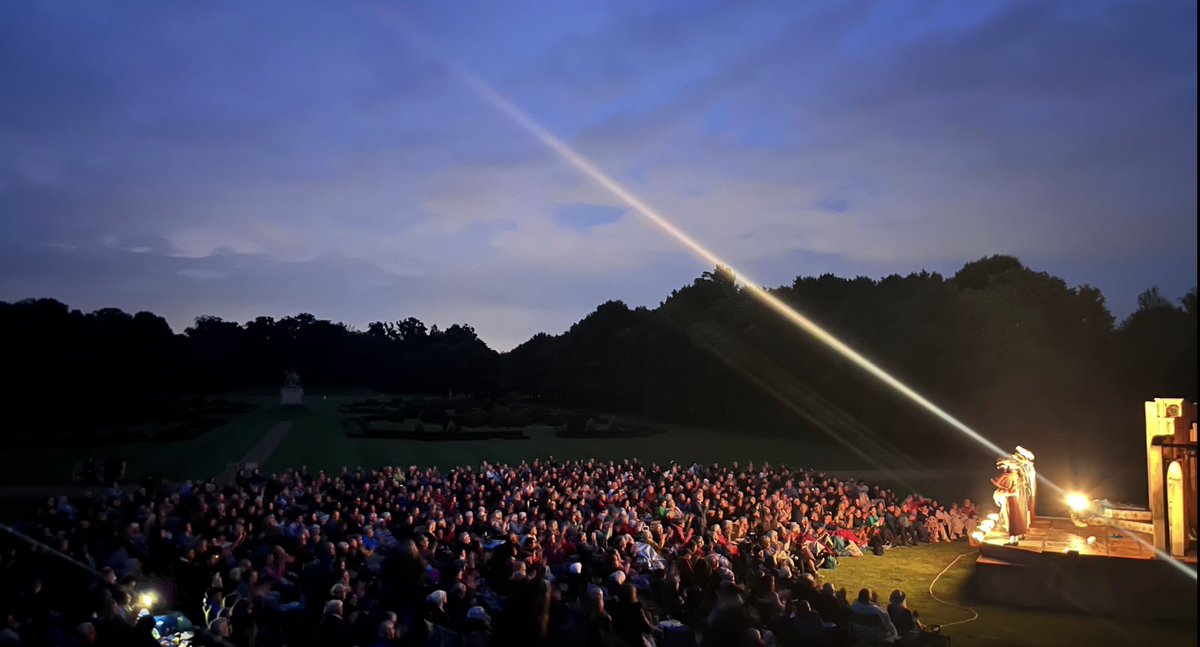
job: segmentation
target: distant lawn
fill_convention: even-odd
[[[878,472],[879,465],[870,465],[836,443],[808,438],[802,439],[666,425],[667,432],[647,437],[600,439],[559,438],[551,427],[534,425],[524,428],[530,439],[465,440],[445,443],[384,438],[347,438],[344,424],[359,415],[339,412],[338,406],[373,398],[388,400],[391,396],[359,388],[307,387],[304,408],[279,407],[277,390],[264,388],[223,395],[227,400],[259,403],[259,409],[230,417],[226,423],[192,440],[113,444],[109,446],[72,445],[13,448],[0,455],[0,485],[50,485],[67,483],[74,463],[93,455],[99,462],[114,455],[128,461],[128,480],[154,475],[173,479],[206,478],[222,472],[226,463],[239,461],[251,447],[279,421],[292,421],[292,430],[264,467],[276,471],[302,465],[334,472],[343,466],[373,468],[385,465],[413,465],[447,467],[478,464],[483,461],[513,463],[539,458],[617,460],[632,458],[659,463],[764,462],[829,470],[874,472],[871,481],[937,496],[980,496],[987,487],[988,459],[981,459],[981,477],[968,482],[919,476],[908,481],[889,478]],[[633,419],[638,425],[653,422]]]
[[[230,400],[260,404],[259,408],[250,412],[232,415],[227,421],[196,438],[184,440],[115,443],[108,445],[82,445],[64,444],[13,448],[0,455],[0,485],[31,485],[68,484],[74,463],[93,457],[100,463],[111,457],[120,457],[128,462],[127,480],[135,480],[147,475],[161,475],[176,479],[205,478],[222,471],[225,463],[238,459],[282,416],[277,395],[272,398],[256,395],[228,396]]]
[[[457,465],[476,465],[483,461],[513,463],[538,458],[618,460],[632,458],[663,463],[754,461],[825,467],[851,467],[862,462],[839,447],[823,442],[798,441],[780,437],[762,437],[728,432],[670,427],[666,433],[640,438],[594,439],[571,439],[556,436],[552,427],[536,425],[520,428],[531,436],[528,440],[471,440],[440,443],[385,438],[347,437],[343,431],[343,421],[360,415],[340,413],[337,406],[362,399],[363,394],[317,394],[305,398],[306,408],[286,415],[294,422],[290,434],[267,463],[268,470],[304,465],[314,469],[337,470],[343,466],[371,468],[389,464],[449,467]],[[400,428],[410,428],[415,422],[407,419]],[[425,424],[425,429],[437,429],[436,425]]]
[[[1090,616],[1085,614],[1021,609],[989,605],[975,600],[973,575],[977,554],[964,542],[892,549],[882,557],[868,556],[840,560],[837,569],[822,572],[825,578],[839,588],[845,587],[852,602],[859,589],[866,587],[877,592],[881,601],[885,601],[893,589],[900,589],[908,595],[909,606],[919,612],[922,622],[929,624],[949,623],[969,618],[971,614],[965,610],[941,604],[930,597],[929,586],[934,577],[960,554],[969,552],[938,580],[934,592],[947,602],[972,608],[980,614],[976,621],[945,628],[943,632],[952,639],[952,644],[986,647],[1028,646],[1033,647],[1135,645],[1149,647],[1197,645],[1196,624]]]
[[[361,428],[357,421],[353,422],[355,433],[361,433],[378,434],[400,432],[415,432],[420,428],[424,433],[436,434],[444,431],[444,425],[436,423],[425,423],[416,418],[407,418],[402,421],[392,420],[371,420],[365,423],[365,429]],[[523,427],[494,427],[486,425],[472,427],[459,426],[455,429],[459,432],[477,432],[481,433],[501,431],[517,430],[528,432],[541,429],[553,431],[553,428],[543,425],[530,425]]]

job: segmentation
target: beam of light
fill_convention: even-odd
[[[481,79],[460,68],[453,67],[454,71],[477,94],[497,110],[511,119],[570,164],[709,264],[729,268],[738,282],[755,298],[839,354],[990,451],[997,456],[1009,456],[1007,452],[918,393],[773,294],[698,242],[544,127]]]
[[[731,272],[735,280],[756,299],[881,382],[999,457],[1007,457],[1009,453],[923,396],[776,296],[693,238],[575,150],[481,78],[453,61],[397,14],[388,12],[384,18],[433,57],[482,99],[499,112],[506,116],[581,173],[588,177],[711,266],[723,266]],[[1135,540],[1154,549],[1155,553],[1192,578],[1197,580],[1197,572],[1135,536]],[[1065,490],[1039,473],[1038,478],[1061,497]]]
[[[827,402],[759,350],[733,336],[719,338],[715,331],[679,326],[678,330],[699,347],[707,349],[718,361],[836,442],[842,445],[849,451],[884,473],[888,479],[901,484],[913,491],[917,491],[908,480],[895,470],[879,461],[877,456],[888,456],[898,463],[897,468],[916,468],[915,463],[908,458],[903,451],[870,431],[835,406]],[[692,308],[686,306],[685,313],[692,314]],[[674,326],[673,317],[666,320]]]

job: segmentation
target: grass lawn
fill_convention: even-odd
[[[858,459],[827,443],[799,442],[781,437],[746,437],[718,431],[670,427],[666,433],[640,438],[600,439],[578,439],[558,438],[551,427],[533,426],[522,428],[531,438],[524,440],[497,439],[474,441],[433,442],[384,438],[349,438],[343,433],[342,420],[356,415],[337,412],[338,405],[363,399],[363,394],[323,394],[318,391],[306,397],[305,409],[282,413],[294,423],[291,432],[265,466],[270,470],[305,464],[313,469],[337,470],[343,466],[371,468],[386,464],[448,467],[485,461],[513,463],[552,456],[562,459],[622,459],[636,457],[642,460],[660,462],[765,461],[819,467],[852,467]]]
[[[1133,645],[1158,647],[1197,645],[1196,623],[1171,623],[1163,621],[1091,616],[1079,613],[1031,610],[989,605],[975,600],[973,575],[977,553],[964,542],[953,543],[894,548],[881,557],[871,555],[841,560],[837,569],[824,572],[825,579],[839,588],[845,587],[852,602],[860,588],[872,588],[884,602],[892,590],[899,589],[907,593],[910,608],[918,611],[925,624],[944,624],[971,618],[970,611],[936,602],[929,594],[929,586],[935,576],[959,555],[967,553],[937,581],[934,591],[941,599],[954,604],[973,608],[979,615],[978,620],[944,628],[943,632],[957,645],[988,647],[1030,646],[1035,647]]]
[[[91,456],[99,462],[114,456],[122,458],[128,462],[128,480],[138,479],[146,475],[166,475],[173,479],[204,478],[222,471],[225,463],[235,461],[247,452],[261,436],[283,417],[282,410],[278,405],[278,396],[247,395],[230,399],[256,403],[261,406],[253,411],[233,416],[225,423],[191,440],[119,443],[106,446],[86,445],[53,445],[15,448],[6,451],[0,459],[0,485],[34,485],[67,484],[74,464]]]
[[[476,465],[483,461],[515,463],[536,458],[619,460],[632,457],[655,462],[771,462],[829,470],[870,471],[877,469],[835,443],[707,430],[669,425],[665,433],[639,438],[599,439],[558,438],[550,427],[532,426],[525,429],[530,439],[460,440],[446,443],[382,438],[347,438],[342,422],[357,415],[338,412],[338,406],[371,397],[387,397],[361,388],[306,388],[304,408],[279,407],[277,392],[272,389],[249,390],[223,396],[230,400],[258,403],[259,409],[232,417],[224,424],[193,440],[114,444],[106,447],[70,445],[14,448],[0,456],[0,486],[67,484],[73,464],[92,455],[99,461],[115,455],[127,460],[130,480],[150,474],[175,479],[208,477],[222,472],[226,463],[239,461],[277,422],[292,421],[291,431],[264,466],[270,471],[304,464],[314,469],[339,470],[342,466],[374,468],[383,465]],[[898,481],[875,473],[870,480],[909,491],[914,489],[938,497],[980,496],[986,489],[986,479],[963,480],[921,475]],[[979,492],[965,488],[979,484]]]

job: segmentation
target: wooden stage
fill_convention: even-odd
[[[1009,544],[1007,534],[992,532],[979,543],[980,556],[977,561],[978,593],[987,601],[1018,606],[1073,610],[1099,614],[1194,620],[1196,616],[1197,592],[1195,579],[1180,571],[1179,565],[1195,570],[1194,554],[1189,560],[1157,559],[1149,536],[1127,530],[1101,526],[1076,527],[1069,519],[1043,517],[1034,520],[1028,534],[1016,544]]]
[[[1027,535],[1015,545],[1009,545],[1007,534],[995,531],[984,537],[983,544],[1005,549],[1004,555],[1012,555],[1008,551],[1017,550],[1035,553],[1051,553],[1063,555],[1075,550],[1080,556],[1092,556],[1134,559],[1155,559],[1151,536],[1115,528],[1100,526],[1077,527],[1067,518],[1041,517],[1033,521]],[[1093,537],[1094,541],[1089,543],[1088,537]],[[985,552],[995,552],[989,548]]]

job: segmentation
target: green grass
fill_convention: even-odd
[[[938,597],[952,604],[973,608],[979,615],[978,620],[944,628],[943,633],[952,638],[952,644],[985,647],[1035,647],[1133,645],[1152,647],[1197,645],[1196,624],[1093,616],[1075,613],[1022,609],[991,605],[976,601],[973,576],[977,554],[964,542],[892,549],[880,558],[872,555],[841,560],[835,570],[822,572],[825,578],[839,588],[845,587],[852,602],[860,588],[871,588],[884,602],[895,588],[908,594],[909,607],[919,612],[922,622],[929,624],[945,624],[971,618],[969,611],[940,603],[929,596],[929,587],[934,578],[958,556],[967,553],[939,579],[934,589]]]
[[[402,421],[392,420],[372,420],[365,423],[365,431],[375,433],[414,432],[419,427],[428,433],[437,433],[443,429],[443,425],[436,423],[425,423],[416,418],[407,418]],[[481,433],[503,431],[518,430],[528,432],[538,428],[544,428],[553,429],[542,425],[531,425],[524,427],[495,427],[487,425],[473,427],[461,426],[456,429],[460,432],[477,432]]]
[[[246,395],[235,398],[240,401],[253,402],[261,406],[256,410],[231,417],[226,423],[194,439],[178,441],[119,443],[105,446],[69,445],[51,445],[14,448],[6,451],[0,461],[0,485],[43,485],[68,483],[75,462],[94,457],[99,462],[114,456],[122,458],[128,462],[128,478],[132,480],[147,475],[167,475],[174,479],[205,478],[222,471],[226,462],[235,461],[247,452],[261,436],[284,416],[278,404],[278,396]]]
[[[666,433],[642,438],[625,438],[608,440],[559,438],[549,426],[531,426],[523,429],[531,438],[524,440],[493,440],[437,442],[383,438],[347,437],[342,432],[342,420],[355,415],[337,412],[338,405],[362,399],[362,394],[322,394],[306,395],[306,408],[285,415],[294,423],[291,433],[267,463],[267,469],[273,470],[305,464],[313,469],[337,470],[344,466],[374,467],[386,464],[448,467],[485,461],[513,463],[540,458],[618,460],[635,457],[645,461],[665,462],[762,461],[824,467],[847,464],[846,453],[826,443],[799,442],[779,437],[746,437],[718,431],[672,427]]]
[[[778,435],[764,436],[667,425],[667,433],[640,438],[600,439],[559,439],[551,427],[533,426],[524,429],[531,438],[522,440],[497,439],[441,442],[345,436],[343,422],[357,415],[338,412],[338,406],[371,397],[388,398],[359,388],[308,388],[303,408],[278,407],[278,393],[272,389],[249,390],[226,396],[229,400],[255,402],[261,406],[254,411],[233,417],[224,424],[193,440],[115,444],[107,447],[66,445],[14,448],[0,457],[0,485],[50,485],[67,483],[73,464],[92,455],[99,461],[115,455],[128,461],[130,480],[151,474],[176,479],[208,477],[221,472],[226,463],[239,461],[267,431],[280,421],[292,421],[292,430],[265,465],[269,471],[302,465],[329,471],[349,466],[413,465],[448,467],[485,461],[513,463],[539,458],[619,460],[633,457],[652,462],[767,462],[824,469],[856,470],[874,468],[833,442],[799,441]],[[958,484],[927,482],[913,484],[877,479],[907,489],[917,485],[924,492],[938,496],[964,491]]]

